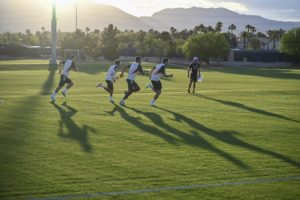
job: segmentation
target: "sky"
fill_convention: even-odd
[[[163,9],[168,8],[176,8],[180,7],[184,8],[197,7],[201,7],[208,8],[212,7],[216,8],[219,7],[223,7],[239,13],[244,14],[259,15],[266,18],[283,21],[300,21],[300,0],[91,0],[98,3],[116,6],[117,7],[133,15],[138,16],[150,16],[154,13]],[[76,0],[79,1],[89,1],[87,0]],[[60,0],[63,1],[69,1],[67,0]]]

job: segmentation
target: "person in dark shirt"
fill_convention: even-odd
[[[193,60],[188,69],[188,78],[190,78],[190,81],[188,89],[188,93],[192,93],[190,91],[190,89],[193,82],[193,93],[195,93],[196,81],[197,83],[197,81],[200,76],[200,65],[199,61],[197,57],[194,57]]]

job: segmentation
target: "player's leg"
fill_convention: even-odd
[[[73,87],[74,84],[71,79],[67,78],[66,77],[66,81],[65,81],[67,84],[66,88],[62,91],[62,94],[66,97],[68,90],[72,87]]]
[[[155,101],[157,100],[161,93],[162,85],[160,81],[152,81],[153,89],[153,90],[155,93],[155,94],[154,98],[150,101],[150,105],[155,105]]]
[[[192,80],[191,78],[189,84],[188,89],[188,93],[190,93],[190,89],[192,84]]]
[[[107,84],[107,87],[103,88],[110,94],[109,99],[110,102],[114,102],[113,97],[112,99],[114,89],[113,82],[108,80],[106,80]]]
[[[131,80],[127,79],[126,82],[127,80],[128,87],[128,91],[125,92],[125,95],[122,100],[119,101],[120,105],[125,106],[125,101],[133,92],[133,80]]]
[[[54,90],[50,97],[51,97],[51,100],[53,101],[57,100],[55,99],[56,95],[65,84],[66,83],[65,80],[65,76],[61,75],[60,80],[58,87]]]
[[[140,87],[134,80],[133,85],[133,92],[137,92],[140,91]]]
[[[194,81],[193,84],[193,93],[195,93],[196,83],[196,81]]]

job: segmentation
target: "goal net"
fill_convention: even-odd
[[[78,61],[82,60],[80,58],[80,50],[68,49],[64,49],[64,58],[69,58],[73,55],[74,55],[76,60]]]

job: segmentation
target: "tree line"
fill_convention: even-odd
[[[215,27],[200,24],[189,30],[188,29],[178,30],[173,27],[168,31],[159,31],[151,29],[147,31],[136,31],[128,30],[122,31],[112,24],[109,25],[101,31],[98,28],[92,31],[87,26],[84,30],[78,29],[73,32],[64,32],[58,31],[57,35],[58,41],[58,45],[61,51],[65,49],[78,49],[86,55],[95,59],[101,56],[111,60],[116,58],[120,55],[127,55],[152,56],[161,57],[165,56],[172,57],[184,57],[189,58],[195,55],[201,55],[202,59],[208,61],[209,57],[220,58],[225,58],[228,54],[230,48],[236,48],[238,43],[238,38],[243,41],[243,49],[258,49],[265,44],[258,39],[267,38],[273,42],[273,47],[275,50],[275,42],[282,39],[284,35],[293,39],[293,35],[289,32],[285,34],[285,31],[281,29],[277,30],[268,30],[266,33],[258,32],[255,27],[249,24],[245,25],[245,30],[237,35],[235,34],[236,26],[233,24],[229,25],[226,32],[222,31],[223,27],[223,22],[217,22]],[[40,30],[33,33],[28,29],[23,33],[12,33],[8,32],[0,34],[0,45],[25,45],[46,47],[51,45],[51,32],[42,27]],[[286,50],[294,45],[283,45],[282,50],[292,55],[294,51]],[[299,40],[299,34],[298,34],[294,40]],[[295,29],[294,32],[299,32],[299,29]],[[292,41],[285,39],[281,41]]]

